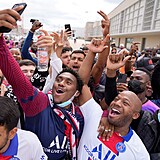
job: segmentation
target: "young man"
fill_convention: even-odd
[[[85,103],[81,106],[81,110],[85,119],[85,123],[83,133],[80,142],[78,150],[78,159],[94,159],[117,160],[115,159],[123,160],[128,159],[133,160],[137,159],[138,160],[150,160],[149,155],[144,145],[136,133],[130,128],[130,124],[132,121],[132,119],[136,119],[139,117],[139,113],[141,109],[141,103],[137,96],[132,92],[128,91],[124,91],[117,96],[112,102],[109,108],[108,119],[109,123],[115,126],[115,131],[109,141],[103,140],[98,134],[97,130],[102,113],[101,107],[90,97],[90,100]],[[88,95],[87,90],[85,90],[86,96]]]
[[[84,59],[85,59],[85,53],[81,50],[74,50],[71,55],[70,58],[69,68],[70,68],[78,72],[79,69],[82,64]]]
[[[131,74],[130,79],[128,82],[128,89],[136,94],[137,94],[143,105],[142,106],[142,110],[146,110],[152,113],[152,114],[157,110],[160,108],[154,104],[154,103],[147,99],[146,94],[146,92],[151,83],[151,74],[144,68],[138,68]],[[121,52],[115,55],[110,55],[111,63],[110,67],[111,69],[108,68],[107,71],[106,83],[105,88],[105,99],[108,106],[112,100],[117,96],[116,79],[116,70],[118,70],[122,65],[123,64],[124,66],[124,63],[122,63],[123,51],[123,49]],[[119,59],[119,61],[116,61],[116,59]],[[121,55],[121,59],[120,57]],[[125,50],[124,51],[125,53]]]
[[[69,66],[71,53],[72,53],[72,48],[70,47],[63,47],[60,58],[61,59],[63,64],[63,68],[65,68]]]
[[[78,159],[82,160],[85,159],[94,159],[98,160],[102,159],[107,160],[114,160],[118,159],[121,160],[125,160],[129,158],[131,160],[150,160],[149,155],[144,145],[136,133],[131,129],[130,125],[133,119],[137,119],[140,114],[142,104],[138,97],[137,97],[135,93],[128,91],[121,92],[112,102],[109,107],[108,114],[108,122],[116,127],[112,137],[110,137],[109,141],[103,140],[100,136],[99,138],[97,130],[102,114],[102,110],[99,104],[97,104],[93,98],[91,93],[87,85],[84,85],[82,92],[79,98],[80,102],[80,108],[83,114],[85,122],[84,127],[83,133],[81,138],[78,150]],[[94,40],[89,46],[90,51],[84,61],[83,68],[84,69],[80,68],[79,72],[82,73],[81,69],[86,72],[87,72],[92,65],[91,61],[93,61],[95,54],[103,48],[103,42],[96,41]],[[105,131],[108,132],[108,130]]]
[[[83,127],[83,117],[78,107],[74,106],[72,100],[80,94],[83,84],[77,73],[72,70],[65,70],[60,73],[57,77],[53,86],[53,90],[52,94],[53,98],[53,102],[46,94],[38,91],[35,87],[34,88],[28,79],[23,73],[20,68],[18,64],[12,56],[9,51],[5,43],[3,36],[0,36],[0,67],[4,75],[13,88],[13,90],[18,99],[23,110],[25,114],[25,123],[26,129],[32,131],[37,135],[41,142],[44,150],[50,159],[54,159],[55,160],[68,158],[77,159],[77,149],[78,143],[82,133]],[[10,17],[12,15],[18,19],[20,18],[17,12],[13,10],[6,10],[9,12],[3,11],[1,13],[1,15],[6,14]],[[45,41],[48,45],[48,40],[53,46],[51,37],[46,37]],[[43,36],[39,41],[43,41]],[[9,21],[11,25],[12,22]],[[52,50],[54,48],[51,46]]]
[[[0,49],[1,51],[0,56],[6,63],[0,64],[0,66],[4,72],[4,74],[8,81],[12,85],[14,93],[17,97],[19,102],[22,107],[25,114],[25,121],[26,129],[36,133],[42,144],[44,150],[50,159],[57,159],[64,158],[67,156],[71,156],[76,157],[76,147],[79,139],[82,132],[83,124],[83,118],[78,108],[73,106],[72,101],[74,97],[78,96],[81,91],[82,85],[82,81],[79,79],[77,74],[71,70],[66,70],[61,72],[57,77],[53,86],[53,99],[54,99],[53,103],[49,100],[48,96],[34,88],[22,72],[18,65],[10,54],[6,49],[6,45],[4,49],[4,44],[5,44],[1,36],[1,42]],[[13,70],[16,71],[13,75]],[[74,134],[72,130],[75,130]]]
[[[29,160],[47,160],[47,156],[44,153],[41,144],[36,135],[31,132],[27,131],[21,130],[16,127],[19,119],[19,112],[18,108],[14,102],[9,98],[7,97],[0,97],[0,145],[0,159],[4,159],[7,160],[11,159],[15,159],[20,160],[18,159]]]
[[[30,81],[35,71],[36,67],[35,63],[33,61],[26,59],[22,60],[19,62],[19,65],[22,71],[26,77],[27,77]]]

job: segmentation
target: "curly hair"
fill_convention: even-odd
[[[65,72],[69,72],[71,74],[76,78],[77,82],[77,90],[81,93],[82,92],[82,88],[84,84],[83,83],[83,82],[80,77],[79,74],[70,68],[64,68],[57,76],[57,77],[61,74]]]

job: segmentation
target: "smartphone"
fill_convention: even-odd
[[[71,25],[69,24],[65,24],[65,29],[69,29],[66,31],[71,31]]]
[[[23,8],[17,12],[21,15],[22,14],[27,5],[26,3],[17,3],[19,4],[15,4],[12,8],[13,9],[18,7],[19,6],[23,6]],[[0,33],[7,33],[11,31],[11,29],[7,28],[2,26],[1,28],[0,26]]]
[[[127,74],[119,74],[118,78],[117,83],[126,83],[127,81]]]
[[[30,19],[30,21],[32,24],[36,21],[40,21],[36,19]]]

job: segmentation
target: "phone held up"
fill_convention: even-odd
[[[71,25],[69,24],[65,24],[65,29],[67,29],[67,31],[71,31]]]
[[[30,21],[32,24],[36,21],[40,21],[36,19],[30,19]]]
[[[17,11],[20,15],[21,15],[25,9],[27,5],[26,3],[17,3],[19,4],[15,4],[12,8],[13,9],[17,8],[19,6],[23,6],[23,8],[21,10]],[[0,33],[7,33],[11,31],[11,29],[4,27],[0,27]],[[14,17],[13,16],[13,18],[14,18]]]
[[[118,77],[117,83],[126,83],[127,81],[127,74],[119,74]]]

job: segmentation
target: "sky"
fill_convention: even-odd
[[[31,19],[37,19],[42,22],[43,26],[43,29],[50,30],[54,31],[55,30],[64,28],[64,24],[71,24],[72,27],[85,27],[86,22],[89,21],[97,21],[102,19],[100,15],[96,13],[98,12],[97,11],[101,10],[105,12],[107,14],[111,12],[114,8],[120,4],[123,0],[0,0],[0,9],[11,8],[16,3],[20,3],[25,2],[27,3],[27,7],[23,13],[22,16],[23,22],[19,22],[19,24],[23,23],[24,28],[31,28],[30,18]]]

